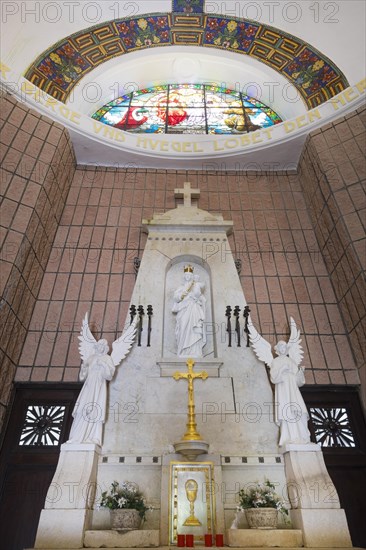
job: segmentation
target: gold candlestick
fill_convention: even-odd
[[[206,380],[208,377],[207,371],[203,371],[199,373],[193,373],[193,367],[195,363],[192,359],[188,359],[186,363],[188,368],[188,373],[175,372],[173,376],[174,380],[186,379],[188,382],[188,413],[187,430],[182,439],[182,441],[197,441],[202,439],[196,428],[197,427],[195,413],[194,392],[194,388],[193,383],[195,379],[199,379]]]

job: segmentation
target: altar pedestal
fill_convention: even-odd
[[[302,529],[305,547],[332,548],[343,548],[352,547],[346,516],[344,510],[340,508],[339,498],[335,487],[327,471],[320,446],[315,444],[299,445],[291,444],[286,446],[284,454],[288,493],[292,508],[290,512],[292,524],[296,529]]]
[[[134,548],[157,547],[159,546],[159,530],[135,530],[124,533],[110,530],[91,530],[85,532],[84,546],[91,548]]]
[[[98,445],[90,444],[66,444],[61,445],[60,457],[56,471],[46,497],[45,507],[41,513],[35,544],[35,548],[79,548],[83,546],[84,533],[91,523],[91,510],[94,499],[96,487],[96,476],[98,460],[101,450]]]
[[[303,531],[304,546],[310,548],[314,547],[321,548],[352,548],[352,543],[348,529],[347,520],[343,509],[321,509],[315,510],[299,509],[290,511],[292,525]]]

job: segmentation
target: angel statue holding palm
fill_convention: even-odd
[[[273,357],[271,345],[259,334],[249,319],[249,335],[252,347],[259,360],[265,362],[270,368],[270,378],[275,387],[275,420],[280,429],[280,436],[279,445],[282,446],[289,443],[305,444],[310,443],[310,433],[307,426],[309,415],[299,388],[305,384],[304,369],[301,365],[303,357],[303,350],[301,345],[300,332],[297,328],[294,319],[290,316],[290,325],[291,329],[289,342],[280,341],[274,347],[277,357]]]
[[[73,411],[73,422],[68,443],[92,443],[102,445],[102,430],[106,418],[107,396],[107,381],[112,380],[116,368],[130,351],[136,332],[136,323],[132,323],[112,345],[112,352],[109,356],[109,346],[107,340],[101,339],[97,341],[91,333],[88,322],[87,312],[83,320],[79,340],[79,351],[82,362],[79,375],[80,381],[84,382]]]

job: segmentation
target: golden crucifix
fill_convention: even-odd
[[[188,359],[186,363],[188,368],[188,373],[175,372],[173,376],[174,380],[186,379],[188,382],[188,413],[187,430],[182,439],[182,441],[202,440],[202,438],[196,429],[195,409],[194,398],[194,390],[193,383],[195,379],[200,379],[205,380],[208,378],[208,374],[205,370],[199,373],[193,373],[193,367],[195,363],[192,359]]]

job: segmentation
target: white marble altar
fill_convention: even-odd
[[[186,370],[186,357],[178,357],[175,332],[177,315],[173,311],[175,291],[181,286],[185,267],[189,265],[204,285],[206,345],[202,347],[203,357],[195,358],[195,372],[207,371],[209,376],[205,381],[197,380],[194,387],[197,425],[202,438],[209,443],[209,455],[197,456],[197,461],[214,460],[215,480],[221,479],[216,487],[216,520],[218,532],[224,533],[226,520],[231,522],[236,508],[236,493],[244,483],[270,477],[286,495],[283,461],[276,463],[274,458],[278,453],[278,429],[273,418],[273,395],[265,368],[243,341],[241,347],[237,347],[234,334],[232,348],[228,347],[225,312],[227,305],[240,305],[242,312],[246,303],[228,241],[228,235],[232,230],[232,222],[224,220],[222,216],[201,210],[187,199],[185,204],[143,222],[148,238],[131,300],[131,304],[152,304],[154,313],[152,320],[151,347],[135,345],[110,385],[109,417],[106,421],[102,455],[109,461],[100,463],[98,474],[98,484],[105,488],[114,478],[136,481],[145,492],[149,502],[155,503],[156,509],[147,515],[146,529],[160,521],[160,544],[168,544],[168,495],[166,478],[171,460],[184,460],[183,456],[174,454],[172,446],[184,433],[187,419],[187,385],[175,381],[171,376],[177,371]],[[133,464],[110,463],[109,456],[133,457],[158,456],[167,465],[160,469],[138,463]],[[108,528],[107,519],[101,520],[102,512],[94,511],[93,524]],[[258,457],[273,457],[271,464],[258,462]],[[244,462],[245,457],[256,457],[253,465]],[[241,326],[243,330],[245,320],[241,316]]]
[[[219,377],[195,383],[196,411],[198,423],[203,419],[202,436],[210,442],[210,452],[234,454],[242,454],[244,448],[247,454],[277,452],[278,429],[273,421],[272,405],[273,397],[265,368],[255,357],[251,349],[234,345],[229,349],[226,328],[225,308],[228,304],[246,306],[245,300],[227,238],[232,229],[232,222],[223,220],[222,216],[212,214],[191,205],[179,207],[164,214],[157,214],[150,220],[145,220],[143,224],[148,236],[131,302],[137,305],[152,303],[154,310],[151,348],[135,347],[110,385],[110,418],[106,421],[103,450],[110,453],[121,452],[138,455],[153,451],[162,455],[184,430],[186,415],[186,389],[169,377],[162,375],[160,365],[174,360],[174,371],[185,367],[186,358],[178,359],[175,335],[175,316],[172,312],[175,291],[181,284],[185,266],[190,264],[205,284],[207,342],[203,352],[202,364],[197,358],[195,369],[204,369],[206,360],[221,363]],[[123,412],[127,406],[134,409],[133,419]]]
[[[151,342],[147,348],[147,326],[145,317],[140,346],[135,343],[130,353],[109,384],[109,392],[101,453],[97,458],[61,454],[58,482],[61,486],[70,479],[81,480],[85,475],[95,482],[96,496],[91,512],[89,501],[72,510],[74,514],[83,513],[83,521],[79,518],[68,548],[76,548],[87,534],[84,544],[102,540],[100,531],[110,532],[109,513],[97,506],[100,495],[114,480],[136,482],[152,509],[148,512],[142,531],[159,532],[159,545],[169,544],[170,475],[172,462],[185,464],[185,457],[175,453],[173,445],[184,433],[187,420],[187,384],[177,383],[173,377],[174,372],[186,370],[186,357],[178,352],[174,293],[181,286],[185,267],[189,266],[203,286],[199,288],[205,299],[204,324],[204,344],[195,359],[195,372],[208,371],[208,379],[195,381],[195,408],[198,431],[209,446],[207,454],[197,456],[196,463],[210,461],[213,465],[213,488],[215,500],[214,521],[216,533],[224,533],[232,524],[236,511],[238,491],[247,484],[268,479],[275,484],[277,493],[289,503],[286,483],[289,478],[298,484],[301,469],[301,482],[307,486],[311,481],[306,472],[313,472],[308,452],[296,451],[297,455],[279,446],[279,430],[274,417],[274,397],[264,363],[259,361],[244,339],[239,348],[233,332],[232,347],[228,346],[225,311],[228,305],[241,307],[241,333],[244,327],[243,310],[246,302],[228,241],[233,224],[220,215],[201,210],[190,200],[200,192],[186,185],[183,194],[185,203],[163,214],[155,214],[152,219],[142,221],[148,236],[132,296],[131,305],[153,306]],[[296,509],[293,518],[297,529],[303,529],[305,545],[309,539],[309,522],[306,507]],[[57,531],[69,531],[66,522],[69,511],[66,507],[58,516]],[[38,548],[45,548],[46,540],[46,523],[41,523],[37,538]],[[116,543],[116,535],[108,535],[111,547]],[[343,524],[341,531],[348,534],[347,526]],[[83,473],[84,463],[91,464]]]

